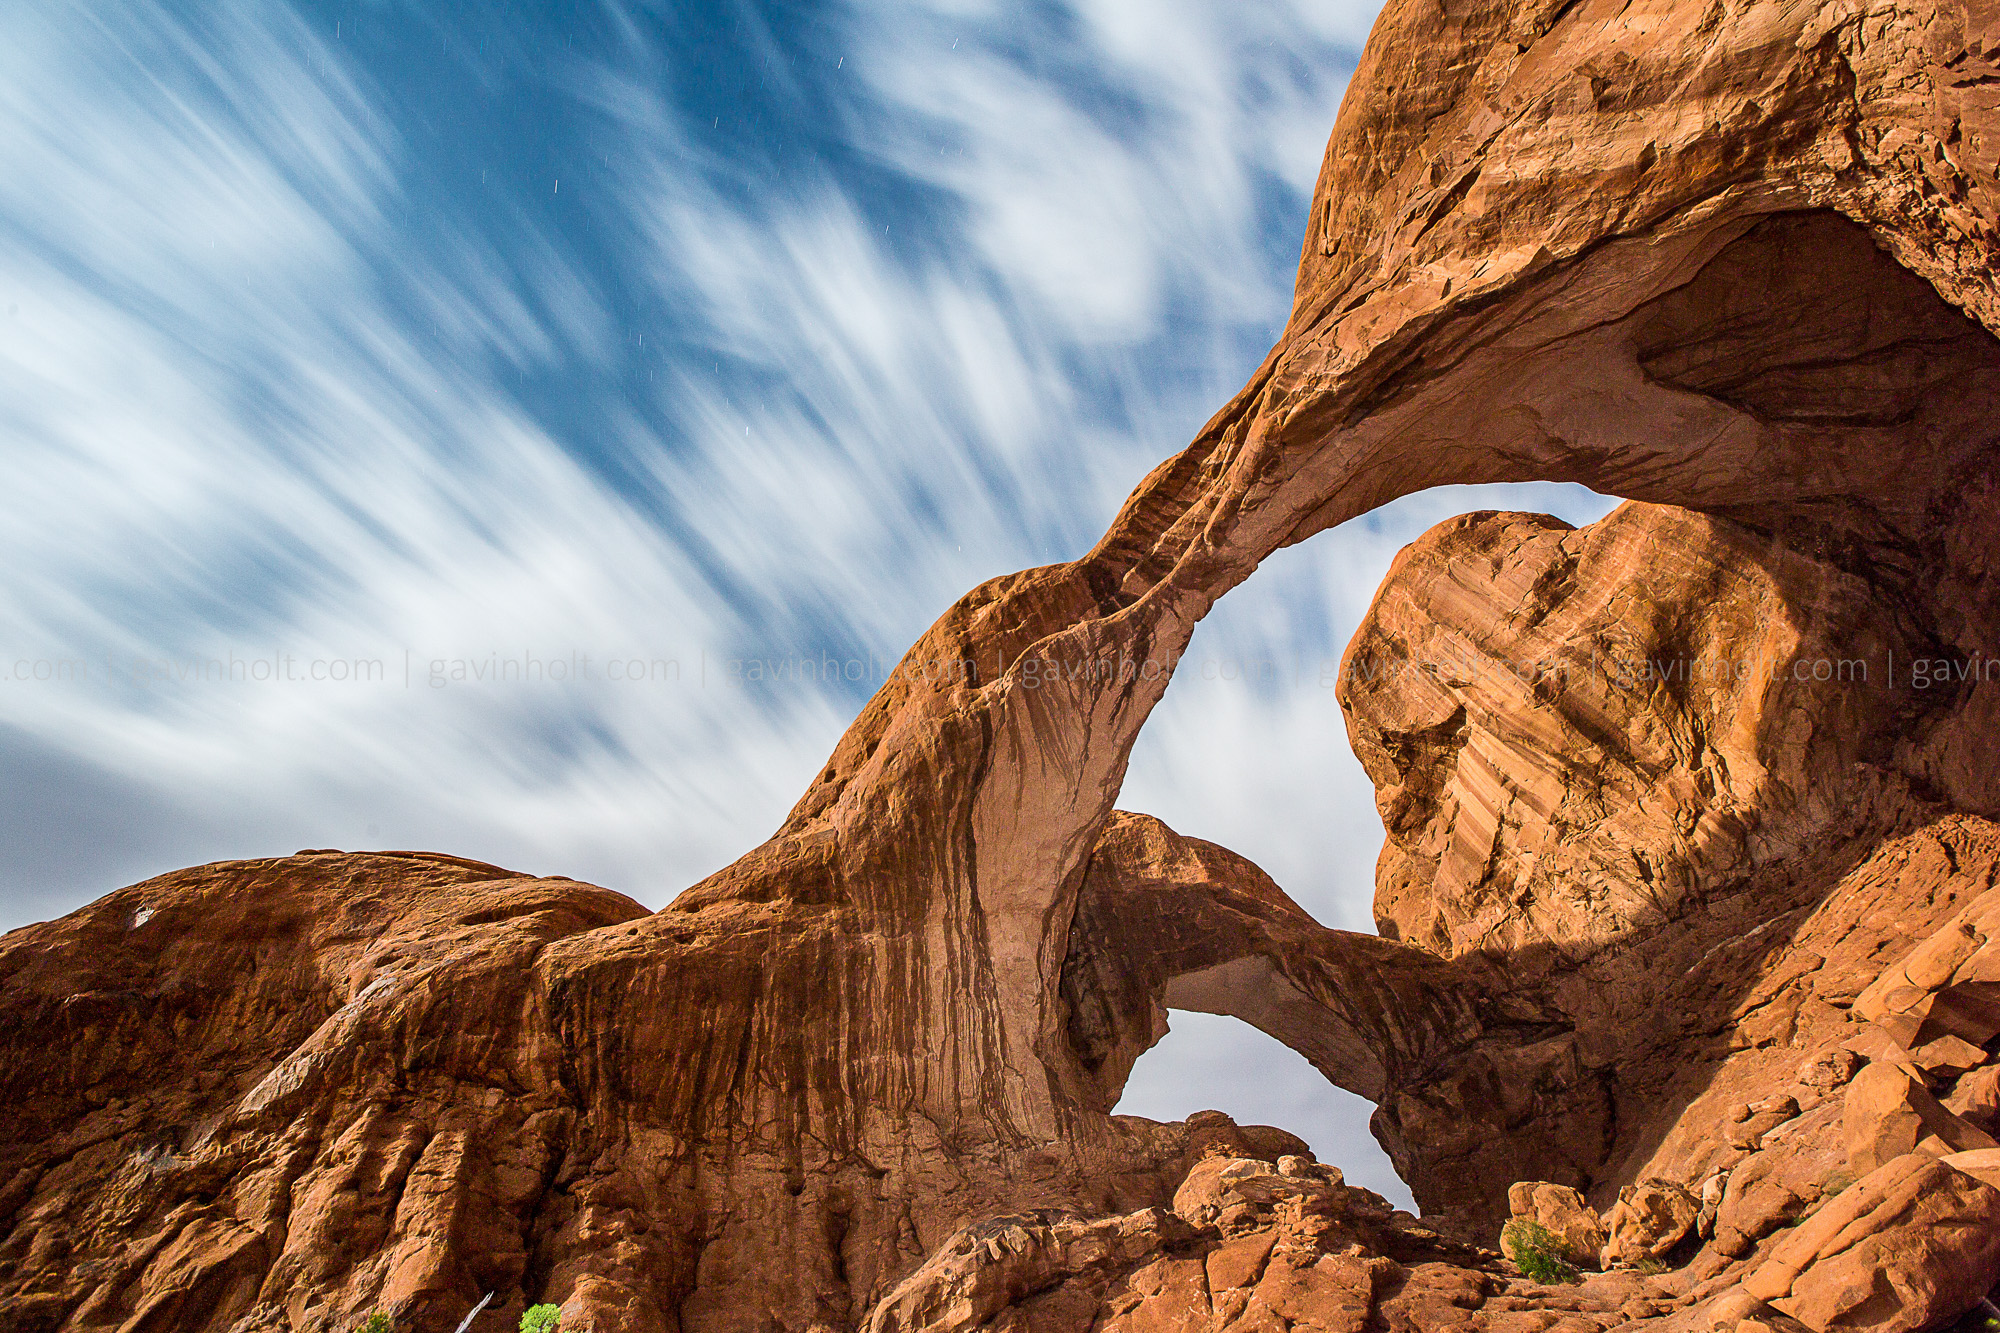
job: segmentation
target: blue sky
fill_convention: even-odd
[[[120,884],[184,864],[321,846],[430,848],[599,881],[657,906],[769,833],[891,660],[955,597],[983,578],[1087,550],[1138,477],[1182,444],[1249,374],[1283,323],[1312,181],[1372,5],[1233,2],[683,4],[161,4],[27,0],[0,11],[0,406],[8,574],[0,598],[0,928],[61,913]],[[1525,487],[1420,495],[1282,554],[1216,611],[1139,746],[1123,803],[1252,856],[1327,923],[1364,929],[1379,825],[1319,664],[1337,656],[1396,549],[1436,520],[1476,507],[1535,507],[1587,522],[1607,503],[1575,488]],[[1324,1085],[1252,1044],[1193,1020],[1143,1063],[1128,1106],[1184,1115],[1189,1071],[1219,1059],[1335,1159],[1366,1156],[1350,1105],[1312,1131]],[[847,664],[835,682],[795,679],[798,659]]]

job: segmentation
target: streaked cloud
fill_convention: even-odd
[[[1311,180],[1372,7],[1272,3],[826,4],[798,10],[612,3],[490,25],[412,5],[290,6],[269,0],[198,10],[146,0],[33,0],[0,12],[0,410],[9,577],[0,586],[0,790],[14,791],[0,863],[0,926],[60,913],[127,880],[197,861],[328,846],[424,846],[602,882],[656,905],[761,839],[779,820],[887,664],[957,595],[982,578],[1086,550],[1137,478],[1182,443],[1253,368],[1284,319]],[[1587,518],[1597,500],[1552,489],[1419,497],[1283,555],[1202,627],[1197,652],[1285,661],[1289,681],[1177,681],[1136,754],[1125,802],[1255,857],[1328,922],[1363,926],[1378,824],[1315,663],[1337,653],[1396,547],[1457,508],[1530,503]],[[797,661],[871,665],[799,683]],[[780,682],[748,683],[744,663],[792,664]]]

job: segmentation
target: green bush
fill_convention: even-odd
[[[392,1333],[392,1326],[388,1317],[380,1312],[370,1314],[360,1333]]]
[[[523,1313],[519,1325],[520,1333],[559,1333],[559,1308],[556,1304],[545,1303],[530,1307]]]
[[[1540,1224],[1524,1218],[1515,1218],[1506,1223],[1501,1232],[1501,1249],[1530,1280],[1548,1285],[1571,1284],[1582,1281],[1578,1270],[1567,1258],[1562,1240]]]

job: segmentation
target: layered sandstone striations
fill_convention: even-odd
[[[2000,841],[2000,680],[1914,687],[1911,662],[1977,660],[2000,611],[1995,239],[2000,13],[1973,3],[1394,0],[1378,24],[1327,148],[1287,331],[1262,368],[1191,446],[1147,477],[1088,556],[986,583],[945,613],[860,716],[775,837],[654,915],[607,891],[428,855],[313,854],[169,874],[0,941],[0,1322],[21,1330],[348,1330],[378,1307],[408,1330],[448,1330],[489,1289],[484,1333],[545,1298],[597,1333],[838,1328],[1604,1328],[1628,1322],[1902,1330],[1948,1320],[1993,1279],[1995,955],[1987,934]],[[1641,502],[1580,533],[1529,515],[1473,515],[1429,535],[1398,562],[1351,651],[1345,703],[1388,824],[1375,938],[1321,930],[1243,858],[1112,810],[1130,746],[1200,616],[1272,551],[1426,485],[1531,478],[1573,479]],[[1310,1164],[1280,1132],[1111,1118],[1123,1077],[1171,1004],[1243,1014],[1381,1105],[1377,1127],[1431,1218],[1399,1217]],[[1575,1188],[1608,1221],[1606,1246],[1668,1268],[1540,1288],[1486,1250],[1522,1181]],[[1813,662],[1879,659],[1872,675],[1819,677]],[[1622,672],[1645,661],[1727,664],[1727,672]]]

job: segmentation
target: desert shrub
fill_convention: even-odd
[[[1581,1281],[1580,1271],[1565,1258],[1565,1247],[1561,1239],[1542,1225],[1527,1219],[1514,1218],[1504,1226],[1501,1233],[1501,1249],[1530,1280],[1549,1285],[1577,1283]]]
[[[519,1325],[520,1333],[559,1333],[559,1306],[549,1303],[543,1303],[530,1307],[523,1313]]]
[[[369,1316],[362,1328],[361,1333],[392,1333],[392,1326],[388,1317],[384,1314],[378,1311]]]

